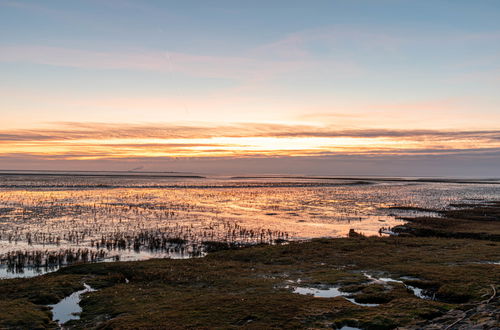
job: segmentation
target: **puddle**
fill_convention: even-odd
[[[347,326],[344,326],[338,330],[362,330],[359,328]]]
[[[345,293],[340,292],[338,288],[334,287],[326,289],[320,289],[304,287],[296,287],[293,292],[296,293],[304,295],[311,295],[315,297],[328,298],[336,297],[345,295],[343,294]]]
[[[379,232],[380,235],[397,236],[399,236],[399,233],[393,231],[389,229],[380,229]]]
[[[360,303],[356,302],[354,298],[351,298],[345,297],[343,298],[354,304],[359,306],[370,307],[374,307],[379,306],[379,304],[371,303]]]
[[[428,296],[429,295],[424,294],[423,289],[409,285],[405,284],[403,281],[390,278],[380,277],[382,278],[376,278],[366,273],[363,273],[364,276],[369,279],[372,283],[381,284],[385,285],[386,283],[390,282],[394,282],[403,284],[404,286],[412,291],[416,297],[429,300],[433,298]]]
[[[310,295],[314,297],[323,298],[328,298],[341,297],[356,305],[360,306],[369,307],[374,307],[379,306],[379,304],[369,303],[360,303],[356,302],[354,296],[356,295],[352,293],[343,292],[337,287],[331,287],[323,289],[310,287],[299,287],[293,286],[293,293],[305,295]],[[418,288],[410,285],[405,284],[403,281],[387,277],[376,278],[366,273],[362,274],[372,283],[385,285],[389,282],[401,283],[407,288],[411,290],[416,297],[423,299],[431,299],[433,298],[423,293],[423,289]],[[300,283],[300,280],[298,280],[294,283]]]
[[[325,289],[321,289],[306,287],[295,287],[293,292],[298,294],[307,295],[311,295],[315,297],[322,298],[327,298],[342,297],[352,303],[359,306],[372,307],[378,306],[379,304],[360,303],[356,302],[354,298],[349,298],[350,293],[346,293],[341,291],[336,287],[332,287]]]
[[[475,262],[473,263],[482,264],[487,264],[500,265],[500,261],[482,261],[480,262]]]
[[[53,321],[57,321],[60,325],[65,323],[70,320],[79,320],[79,313],[81,313],[82,309],[79,304],[81,300],[81,295],[90,292],[97,291],[88,285],[84,283],[84,289],[73,293],[69,296],[63,299],[55,305],[48,305],[51,307],[53,316]]]

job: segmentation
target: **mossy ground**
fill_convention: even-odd
[[[83,308],[81,319],[67,323],[69,328],[238,328],[316,328],[348,325],[371,329],[388,329],[439,316],[449,310],[482,300],[491,294],[491,285],[500,286],[500,266],[486,262],[500,262],[500,242],[486,239],[463,239],[439,237],[392,237],[372,238],[357,237],[337,239],[318,239],[275,246],[258,246],[236,250],[214,252],[203,258],[183,260],[158,259],[138,262],[124,262],[76,265],[61,269],[57,272],[30,279],[0,280],[0,328],[52,328],[57,326],[50,321],[50,311],[42,305],[51,304],[77,290],[81,289],[84,282],[100,290],[86,295],[80,304]],[[358,292],[356,298],[361,302],[381,303],[376,308],[356,305],[341,297],[331,298],[317,298],[293,293],[292,286],[320,287],[329,285],[339,286],[350,292]],[[418,298],[401,283],[380,284],[367,281],[364,272],[379,277],[404,278],[407,284],[429,290],[438,300],[426,300]]]
[[[484,239],[500,241],[500,202],[496,201],[476,205],[458,204],[453,204],[461,208],[442,211],[428,210],[440,213],[442,218],[437,219],[434,217],[427,217],[405,218],[410,223],[402,227],[402,231],[417,236],[432,236],[462,238]]]
[[[490,291],[490,284],[499,285],[500,273],[498,265],[484,264],[478,262],[500,260],[500,243],[482,240],[468,240],[437,238],[388,238],[322,239],[279,246],[262,246],[238,250],[217,252],[200,259],[180,260],[159,259],[140,262],[125,262],[75,265],[51,274],[31,279],[0,280],[0,303],[11,309],[2,309],[1,327],[36,328],[51,327],[49,312],[40,305],[52,303],[81,288],[84,281],[100,290],[87,295],[82,302],[83,310],[81,321],[70,321],[70,326],[78,328],[116,328],[166,327],[171,328],[201,327],[297,328],[304,327],[318,327],[347,324],[370,328],[390,328],[420,319],[430,318],[441,314],[461,303],[477,301]],[[382,303],[377,307],[357,306],[342,298],[318,298],[295,294],[287,286],[300,280],[300,286],[340,285],[349,288],[358,285],[361,301]],[[431,288],[442,302],[419,299],[397,282],[388,287],[368,283],[362,272],[393,277],[408,276],[416,278],[411,284]]]

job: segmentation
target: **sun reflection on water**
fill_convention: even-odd
[[[211,242],[241,245],[261,243],[275,243],[319,237],[345,237],[350,229],[369,235],[379,235],[379,228],[395,226],[403,222],[396,217],[407,213],[387,208],[396,205],[442,208],[452,202],[491,198],[500,192],[496,185],[441,183],[426,183],[376,182],[353,180],[271,179],[213,179],[74,177],[18,176],[3,179],[0,191],[0,258],[2,264],[9,265],[12,272],[22,272],[21,263],[41,267],[54,267],[78,261],[98,261],[146,259],[152,257],[185,257],[202,256]]]

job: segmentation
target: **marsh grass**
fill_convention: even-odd
[[[272,244],[286,242],[290,235],[285,231],[262,228],[248,228],[235,221],[220,218],[215,214],[207,217],[205,213],[214,207],[202,206],[182,200],[172,201],[168,203],[156,201],[156,193],[142,191],[132,194],[127,189],[125,195],[118,195],[114,192],[95,201],[88,192],[68,191],[57,191],[41,195],[36,191],[17,191],[0,194],[0,203],[9,206],[0,208],[0,217],[4,219],[3,226],[0,221],[0,241],[7,242],[11,245],[0,249],[0,265],[4,264],[9,272],[22,273],[25,267],[38,269],[43,267],[45,271],[78,262],[97,262],[106,259],[120,259],[123,251],[136,253],[142,257],[149,254],[153,257],[199,257],[205,255],[207,249],[214,250],[214,242],[220,242],[224,248],[246,246],[254,244]]]
[[[141,328],[162,324],[168,327],[234,327],[242,325],[255,328],[264,327],[330,327],[334,325],[347,325],[369,328],[387,329],[440,315],[462,303],[470,303],[481,300],[483,295],[491,294],[490,284],[500,285],[498,265],[478,263],[487,260],[497,260],[500,256],[500,243],[483,240],[469,240],[445,238],[422,238],[400,237],[368,238],[359,237],[346,239],[320,239],[300,243],[292,242],[286,245],[260,246],[211,253],[204,258],[181,260],[158,259],[138,262],[125,262],[75,265],[61,269],[57,272],[29,280],[21,279],[0,281],[0,300],[25,299],[34,303],[40,303],[39,292],[51,292],[51,296],[42,300],[51,302],[68,294],[67,286],[76,292],[84,282],[100,290],[83,297],[83,312],[79,321],[71,321],[69,325],[79,328],[105,327],[110,328]],[[300,286],[336,285],[356,293],[360,301],[381,303],[378,307],[357,306],[341,298],[317,298],[295,294],[289,285],[300,280]],[[385,286],[368,282],[363,272],[399,279],[415,286],[424,288],[435,293],[438,300],[419,299],[401,284],[395,283]]]
[[[27,265],[45,267],[74,264],[52,273],[30,279],[0,280],[0,328],[56,328],[45,305],[52,304],[89,284],[100,291],[88,294],[82,301],[83,312],[79,321],[71,321],[67,326],[78,328],[150,328],[161,324],[169,328],[215,327],[220,328],[312,328],[350,326],[375,329],[389,329],[438,316],[454,308],[462,308],[491,295],[491,284],[498,289],[500,274],[496,262],[500,261],[500,246],[494,235],[498,232],[498,203],[440,209],[440,217],[416,217],[401,232],[410,237],[369,237],[354,230],[351,238],[329,239],[295,242],[299,235],[281,226],[271,227],[273,219],[311,221],[316,225],[328,225],[333,218],[348,229],[361,221],[363,215],[381,205],[397,206],[383,202],[391,197],[388,191],[380,189],[377,202],[359,203],[354,211],[351,193],[361,200],[367,192],[345,189],[338,192],[346,199],[339,205],[323,187],[296,191],[280,186],[280,191],[270,190],[263,194],[258,190],[221,189],[217,191],[186,189],[168,191],[123,189],[95,191],[43,191],[17,190],[0,192],[0,239],[9,244],[1,259],[15,271]],[[358,306],[342,298],[316,298],[293,293],[293,285],[300,282],[302,286],[319,287],[338,286],[359,301],[380,303],[375,307]],[[102,258],[119,258],[123,252],[164,256],[174,253],[196,256],[211,252],[203,258],[193,258],[185,260],[159,259],[135,262],[91,263]],[[398,279],[409,285],[423,289],[435,299],[420,299],[401,284],[381,285],[367,281],[364,273]],[[419,207],[410,201],[404,207]]]
[[[454,208],[440,211],[441,217],[413,217],[411,218],[405,217],[403,218],[410,223],[399,227],[393,228],[396,232],[418,236],[425,236],[448,237],[461,238],[484,239],[496,241],[500,241],[500,202],[485,202],[474,205],[467,204],[465,205],[455,205]]]

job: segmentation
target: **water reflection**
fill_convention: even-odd
[[[230,179],[172,178],[75,177],[25,176],[0,177],[0,264],[9,266],[11,271],[19,273],[21,266],[31,265],[37,269],[56,267],[75,262],[146,259],[153,257],[173,257],[178,258],[202,256],[209,247],[221,242],[229,247],[260,243],[275,243],[317,237],[335,237],[346,236],[350,229],[369,235],[378,235],[381,228],[388,228],[401,223],[397,216],[417,213],[409,209],[389,209],[394,206],[441,208],[453,203],[494,198],[500,192],[498,185],[482,184],[381,182],[362,180],[342,180],[283,178]]]

